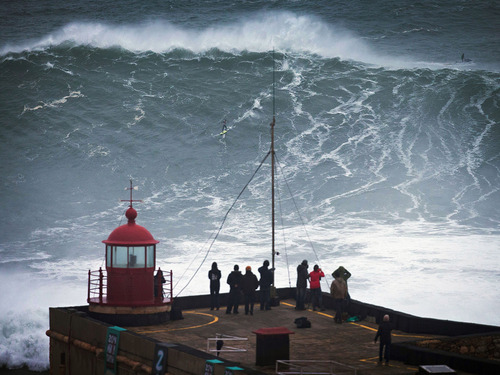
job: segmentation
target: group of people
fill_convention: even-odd
[[[312,272],[308,273],[308,264],[307,260],[303,260],[301,264],[297,268],[297,283],[296,310],[305,310],[305,303],[307,287],[307,282],[309,279],[311,296],[313,303],[313,309],[315,312],[317,307],[323,310],[322,297],[320,282],[321,278],[326,276],[325,275],[318,265],[315,265]]]
[[[260,286],[260,310],[271,310],[271,287],[274,282],[274,268],[269,268],[269,261],[265,260],[259,269],[260,279],[252,272],[251,266],[246,266],[244,275],[239,269],[239,265],[234,265],[234,270],[227,276],[227,283],[230,287],[229,298],[225,314],[238,314],[241,295],[243,295],[246,315],[253,315],[254,305],[256,297],[256,291]],[[320,281],[325,275],[318,265],[314,265],[312,272],[308,273],[308,261],[304,259],[297,268],[296,299],[296,310],[306,310],[305,303],[307,291],[307,282],[309,281],[312,303],[314,312],[318,308],[323,311],[322,295]],[[336,313],[334,319],[335,323],[342,323],[342,315],[350,299],[347,284],[347,280],[351,277],[351,273],[341,265],[332,274],[334,279],[330,287],[330,292],[333,298]],[[390,357],[391,333],[392,328],[389,320],[389,316],[385,314],[375,337],[374,342],[380,337],[379,360],[381,364],[384,356],[387,365]],[[210,310],[220,309],[219,297],[221,274],[216,262],[212,262],[212,267],[208,273],[210,281]]]
[[[303,260],[301,264],[297,267],[297,281],[296,310],[305,310],[305,303],[307,288],[307,281],[309,281],[313,310],[316,311],[316,308],[323,310],[322,295],[320,283],[321,278],[325,277],[324,273],[318,265],[315,265],[310,273],[308,271],[308,264],[307,260]],[[332,273],[334,280],[331,285],[330,290],[335,302],[335,306],[336,314],[334,320],[337,323],[342,323],[342,314],[346,304],[350,298],[349,295],[347,285],[347,280],[352,275],[342,265]]]
[[[313,309],[315,312],[317,307],[324,311],[322,301],[322,295],[320,281],[325,275],[318,265],[315,265],[312,272],[308,273],[308,264],[307,260],[303,260],[301,264],[297,267],[296,302],[296,310],[305,310],[305,304],[307,289],[307,281],[309,281]],[[330,292],[334,300],[334,306],[336,313],[334,319],[335,323],[342,323],[342,315],[350,299],[347,284],[347,280],[351,277],[351,273],[341,265],[332,274],[334,279],[330,286]],[[392,324],[391,326],[389,315],[384,315],[383,320],[380,324],[374,339],[375,344],[380,337],[379,356],[379,363],[381,363],[384,357],[385,363],[388,364],[390,358],[391,336]]]
[[[242,274],[238,265],[234,265],[233,271],[228,275],[227,279],[230,289],[228,302],[226,310],[226,314],[238,314],[241,297],[243,295],[245,310],[245,314],[253,315],[255,301],[256,299],[256,291],[260,286],[260,310],[271,310],[271,287],[274,282],[274,268],[269,268],[269,261],[265,260],[262,266],[258,268],[260,279],[252,272],[251,266],[246,266],[245,270],[245,274]],[[219,299],[221,272],[218,268],[217,263],[213,261],[212,267],[208,274],[210,281],[210,310],[220,309],[220,304]]]
[[[229,298],[226,310],[227,314],[238,314],[241,296],[243,294],[245,309],[245,314],[253,314],[254,305],[256,297],[256,291],[260,286],[260,310],[271,310],[271,287],[274,282],[274,268],[269,268],[269,261],[265,260],[259,269],[260,279],[252,272],[251,266],[246,266],[244,275],[239,269],[239,265],[234,265],[234,270],[227,276],[227,283],[230,287]],[[305,304],[307,288],[307,282],[309,281],[312,303],[314,312],[317,308],[324,311],[320,281],[325,275],[319,266],[315,265],[309,274],[308,269],[308,261],[304,259],[297,269],[297,281],[296,310],[305,310]],[[337,270],[332,273],[334,280],[331,285],[331,293],[334,298],[336,311],[335,322],[341,323],[343,310],[349,298],[347,279],[352,275],[341,265]],[[210,310],[221,308],[219,300],[221,273],[215,261],[207,274],[210,281]]]
[[[251,266],[246,266],[244,275],[237,264],[227,278],[229,286],[229,298],[225,314],[237,314],[242,294],[245,306],[245,314],[253,315],[253,310],[256,297],[255,291],[260,287],[260,310],[271,310],[271,287],[274,283],[274,268],[269,268],[269,261],[265,260],[259,269],[260,279],[253,273]],[[308,281],[311,294],[312,306],[314,311],[318,308],[324,311],[320,280],[326,275],[316,263],[311,272],[308,272],[309,265],[306,259],[297,266],[297,281],[296,310],[306,310],[305,305]],[[330,286],[330,293],[334,299],[335,315],[334,319],[335,323],[342,323],[342,315],[350,299],[349,292],[347,286],[347,280],[351,277],[351,273],[342,266],[332,272],[333,280]],[[391,324],[389,320],[389,315],[384,315],[374,339],[375,343],[380,337],[379,359],[381,364],[383,359],[389,364],[391,341]],[[210,281],[210,310],[219,309],[220,305],[219,301],[220,281],[223,273],[217,268],[217,263],[213,261],[212,267],[208,273]]]

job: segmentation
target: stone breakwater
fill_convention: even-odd
[[[467,337],[463,337],[456,339],[436,339],[419,341],[415,343],[416,346],[435,350],[439,350],[486,359],[500,361],[500,335],[486,335],[488,336]]]

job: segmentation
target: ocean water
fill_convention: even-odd
[[[157,265],[174,273],[174,296],[208,293],[207,271],[215,260],[226,278],[234,264],[256,268],[271,255],[270,163],[268,158],[237,201],[238,196],[270,149],[270,121],[276,116],[277,183],[276,188],[276,286],[295,286],[295,267],[304,259],[321,266],[327,275],[322,287],[327,292],[331,272],[341,264],[353,274],[348,284],[352,298],[417,315],[446,319],[500,325],[500,209],[500,7],[494,1],[201,1],[44,1],[0,1],[0,340],[0,365],[41,370],[48,368],[48,307],[86,304],[87,272],[104,265],[104,241],[115,227],[124,224],[129,178],[140,188],[134,194],[137,221],[161,241],[157,248]],[[229,129],[225,139],[218,135],[225,119]]]

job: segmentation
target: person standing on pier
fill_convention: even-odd
[[[258,288],[259,284],[257,277],[253,273],[250,266],[246,266],[246,273],[243,275],[241,287],[243,292],[245,308],[245,315],[248,315],[249,311],[251,316],[253,314],[254,305],[255,299],[255,290]]]
[[[335,279],[334,273],[338,271],[340,275],[346,283],[346,287],[347,285],[347,280],[351,277],[351,273],[345,268],[343,266],[339,266],[336,271],[333,272],[332,275]],[[346,303],[348,304],[350,301],[350,297],[349,292],[347,292]]]
[[[238,309],[240,301],[241,287],[242,275],[240,271],[238,265],[234,265],[234,270],[228,275],[227,282],[230,286],[229,299],[226,311],[226,314],[231,314],[231,309],[233,312],[233,314],[238,314]]]
[[[320,308],[323,312],[324,309],[322,303],[322,295],[320,282],[321,278],[325,276],[323,272],[318,265],[315,265],[312,272],[309,274],[310,282],[310,287],[312,296],[313,304],[313,311],[316,311],[316,306]]]
[[[260,282],[259,280],[260,288],[260,300],[261,304],[260,306],[260,310],[271,310],[271,300],[270,296],[271,286],[273,283],[274,276],[273,274],[274,268],[269,270],[269,261],[265,260],[262,265],[258,270],[260,274]]]
[[[307,260],[303,260],[301,264],[297,268],[296,300],[296,305],[295,310],[305,310],[305,299],[307,287],[307,281],[309,278],[309,274],[307,270],[308,268],[308,264]]]
[[[334,318],[335,323],[342,324],[342,317],[344,305],[346,301],[348,293],[347,285],[344,279],[338,270],[333,272],[334,280],[331,285],[330,291],[332,296],[334,299],[336,314]]]
[[[220,306],[219,299],[221,272],[218,268],[217,263],[213,261],[211,270],[208,273],[208,277],[210,281],[210,297],[211,295],[210,304],[210,310],[214,310],[215,307],[218,311]]]
[[[154,293],[155,299],[159,299],[162,300],[163,298],[163,284],[166,283],[166,279],[164,278],[162,270],[159,268],[155,276],[154,277]]]
[[[380,324],[378,330],[374,339],[375,344],[380,336],[379,357],[379,364],[382,364],[383,353],[385,360],[385,364],[388,365],[390,358],[391,340],[391,336],[392,326],[390,322],[390,318],[387,314],[383,316],[383,320]]]

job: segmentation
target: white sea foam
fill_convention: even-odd
[[[186,49],[196,53],[203,53],[216,48],[222,51],[239,53],[244,51],[265,52],[273,50],[314,54],[326,57],[338,57],[342,59],[362,61],[376,64],[392,62],[393,66],[396,59],[379,56],[367,43],[353,32],[340,26],[332,25],[315,16],[309,15],[300,15],[284,11],[275,11],[255,14],[229,24],[213,25],[200,30],[186,28],[167,21],[150,21],[138,24],[118,25],[88,22],[73,22],[39,39],[16,46],[5,46],[0,52],[0,56],[12,52],[17,53],[28,50],[40,50],[70,42],[76,45],[91,46],[104,49],[117,47],[140,53],[150,51],[162,53],[178,49]]]
[[[4,364],[9,368],[27,366],[32,370],[39,371],[48,369],[49,361],[49,340],[45,333],[49,326],[49,307],[82,305],[85,301],[85,291],[80,286],[76,287],[69,281],[61,282],[54,282],[33,274],[22,272],[15,273],[3,270],[0,274],[0,282],[2,286],[2,297],[0,301],[0,363]],[[52,272],[59,272],[58,265],[52,264]]]
[[[49,348],[48,337],[44,335],[48,327],[48,309],[38,309],[28,310],[25,309],[4,311],[4,309],[0,309],[1,316],[0,321],[0,325],[2,329],[0,336],[0,362],[8,368],[15,368],[27,366],[32,370],[39,371],[48,369],[48,362]]]
[[[497,236],[462,236],[458,227],[457,233],[443,234],[443,227],[422,222],[419,226],[409,222],[398,226],[364,225],[355,230],[352,226],[327,229],[310,226],[308,232],[314,239],[317,257],[312,253],[309,244],[304,241],[306,236],[302,227],[288,228],[286,250],[282,241],[280,229],[277,233],[277,248],[281,254],[276,259],[276,282],[278,287],[286,287],[295,283],[295,269],[302,259],[308,259],[310,264],[319,264],[327,275],[322,287],[324,291],[328,291],[328,284],[332,281],[331,272],[340,265],[345,266],[353,275],[349,282],[351,296],[355,299],[416,315],[442,319],[499,325],[497,312],[500,307],[497,291],[490,289],[491,280],[500,276],[495,266],[499,240]],[[182,295],[205,294],[207,289],[206,273],[212,261],[216,261],[226,278],[236,262],[242,268],[249,264],[254,268],[259,267],[264,259],[269,259],[268,238],[271,233],[263,234],[262,241],[244,241],[252,230],[241,231],[240,223],[227,229],[233,238],[226,242],[223,236],[211,250],[208,259],[190,284],[186,285],[206,254],[207,244],[185,241],[180,244],[163,244],[173,250],[157,259],[164,269],[173,269],[176,280],[175,296],[182,290]],[[481,257],[477,256],[477,246],[482,248]],[[223,282],[222,291],[227,291],[228,287]],[[422,230],[428,232],[429,236],[422,236]],[[239,254],[228,258],[227,253]],[[467,301],[467,307],[463,307],[463,301]],[[483,306],[490,306],[486,311]]]
[[[488,286],[491,280],[498,278],[499,274],[495,267],[498,250],[498,236],[463,236],[459,234],[438,234],[407,236],[408,228],[390,228],[374,227],[371,234],[367,232],[342,236],[342,241],[354,241],[362,246],[362,253],[351,256],[345,254],[340,262],[354,274],[361,276],[350,280],[351,295],[357,299],[413,314],[423,316],[498,325],[495,309],[500,307],[496,292]],[[439,232],[439,229],[424,223],[430,231]],[[477,247],[482,249],[481,256],[477,256]],[[483,305],[487,299],[489,308],[485,310]],[[467,309],[463,305],[463,301],[467,301]],[[399,278],[404,272],[404,280]],[[378,266],[373,267],[374,261]]]
[[[52,108],[60,106],[64,104],[69,100],[67,99],[72,99],[81,97],[85,97],[84,96],[80,91],[73,91],[69,88],[69,94],[58,99],[55,99],[49,102],[43,102],[40,104],[33,107],[31,107],[27,105],[25,105],[22,113],[20,114],[22,115],[30,111],[34,111],[46,108]]]

